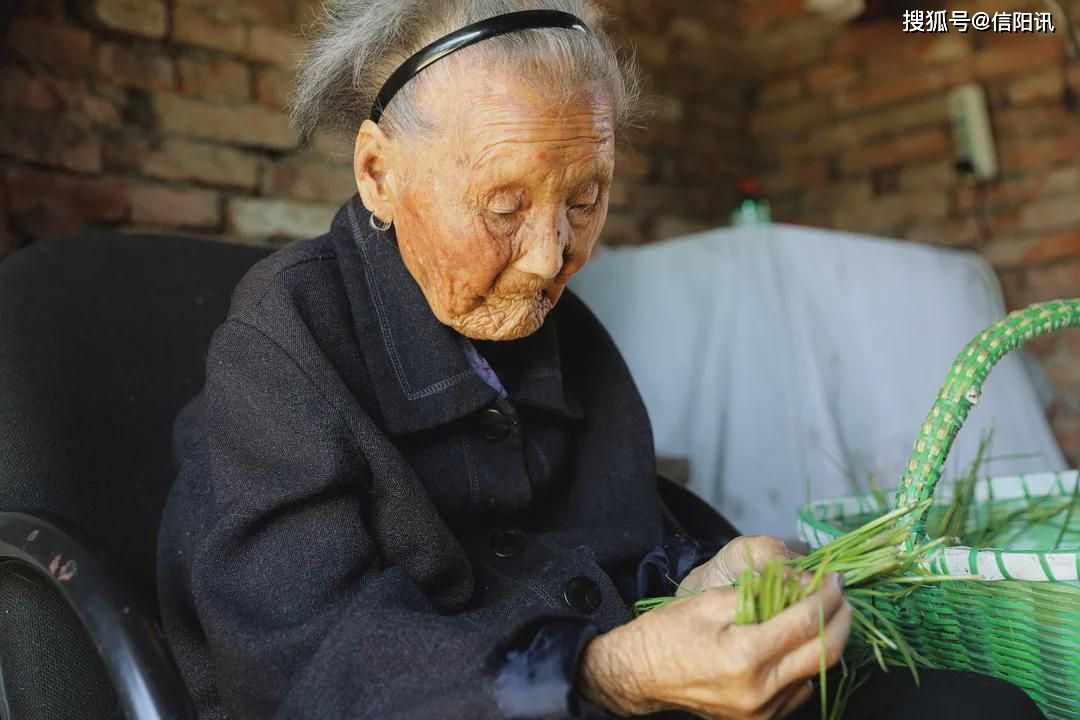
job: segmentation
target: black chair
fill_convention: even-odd
[[[0,263],[0,720],[90,720],[125,717],[137,720],[193,717],[189,698],[157,629],[154,572],[155,544],[162,508],[173,474],[169,449],[171,425],[177,410],[201,388],[204,356],[210,335],[225,316],[231,291],[242,274],[269,250],[170,236],[92,233],[30,246]]]
[[[156,625],[155,548],[161,512],[173,474],[169,444],[174,415],[203,385],[205,352],[211,333],[225,316],[232,289],[247,269],[270,251],[175,236],[138,236],[96,233],[33,245],[0,263],[0,720],[180,720],[193,717],[190,700]],[[682,487],[665,479],[660,484],[661,496],[691,534],[721,545],[737,533],[721,516]]]

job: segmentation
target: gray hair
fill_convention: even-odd
[[[292,104],[292,121],[305,138],[322,129],[353,134],[367,115],[384,80],[408,57],[427,44],[466,25],[503,13],[536,9],[558,10],[577,15],[591,30],[591,34],[559,29],[537,29],[517,32],[482,41],[436,63],[408,82],[389,104],[379,124],[388,135],[430,130],[433,123],[419,112],[416,101],[417,93],[433,71],[445,72],[484,52],[483,60],[506,64],[531,78],[539,76],[568,97],[584,86],[596,85],[605,92],[614,112],[617,129],[634,123],[639,111],[639,76],[633,58],[621,57],[603,29],[604,14],[591,0],[338,0],[326,3],[321,24],[299,66]]]

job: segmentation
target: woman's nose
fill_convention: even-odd
[[[569,240],[569,229],[564,219],[563,221],[548,223],[540,230],[531,234],[524,241],[524,252],[514,266],[517,270],[547,279],[553,279],[558,275],[564,264],[566,247]]]

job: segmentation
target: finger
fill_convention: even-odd
[[[699,613],[711,624],[730,625],[733,621],[738,598],[738,590],[728,587],[711,587],[692,597],[688,598],[684,601],[694,612]]]
[[[778,558],[786,560],[792,557],[788,548],[781,540],[770,536],[753,536],[749,541],[754,569],[761,569],[771,560]]]
[[[795,696],[802,691],[804,683],[800,681],[783,688],[771,696],[764,704],[745,713],[747,717],[756,720],[771,720],[782,717],[781,713],[792,701]]]
[[[820,615],[823,611],[825,624],[829,623],[833,616],[844,603],[839,576],[830,575],[822,585],[821,590],[787,608],[773,618],[756,627],[761,631],[760,651],[772,658],[779,658],[818,635],[820,626]]]
[[[824,645],[825,667],[831,667],[838,662],[842,654],[850,633],[852,609],[845,601],[825,627],[824,637],[814,637],[780,659],[775,668],[776,682],[781,685],[814,676],[820,672],[821,658]]]
[[[811,681],[807,680],[796,684],[795,689],[787,698],[785,703],[782,705],[774,716],[778,720],[786,717],[792,713],[809,700],[814,695],[815,687]]]

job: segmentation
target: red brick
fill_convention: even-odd
[[[95,220],[102,221],[123,219],[126,209],[123,182],[117,179],[48,173],[22,168],[11,168],[6,174],[9,196],[9,202],[12,216],[35,214],[54,217],[58,220]]]
[[[339,204],[323,204],[262,198],[236,198],[228,199],[227,212],[228,230],[231,234],[245,238],[306,238],[315,236],[326,232]]]
[[[45,23],[34,20],[20,20],[12,22],[6,38],[6,46],[34,65],[67,76],[85,76],[93,66],[93,38],[89,32],[71,27]]]
[[[917,221],[908,225],[902,221],[893,227],[904,226],[899,232],[898,236],[910,241],[919,242],[948,247],[969,248],[975,248],[980,244],[978,227],[974,219],[970,218],[948,218],[929,221]]]
[[[1024,349],[1029,353],[1037,358],[1044,359],[1055,352],[1060,340],[1060,334],[1051,334],[1035,338],[1029,341],[1024,345]]]
[[[709,229],[710,225],[702,221],[671,215],[661,215],[651,218],[647,225],[644,235],[647,242],[678,237],[696,233]]]
[[[803,14],[805,10],[805,0],[753,0],[753,2],[740,3],[742,24],[746,27],[752,28],[765,26],[779,21]]]
[[[630,184],[620,178],[615,178],[609,190],[608,199],[609,207],[613,209],[625,209],[629,205],[630,199]]]
[[[945,131],[940,129],[929,129],[909,133],[879,144],[865,147],[845,155],[843,161],[844,169],[849,172],[900,165],[911,160],[940,156],[951,151],[951,141]]]
[[[1043,166],[1074,158],[1080,155],[1080,131],[1073,131],[1060,137],[1034,139],[1011,148],[1002,148],[1002,163],[1004,171],[1034,167]]]
[[[309,140],[310,149],[317,154],[341,164],[351,163],[353,155],[354,139],[344,137],[336,133],[328,132],[318,133]]]
[[[150,143],[149,139],[126,128],[118,132],[108,131],[103,135],[102,154],[102,165],[105,172],[121,174],[140,173],[150,151]]]
[[[1026,230],[1039,230],[1057,228],[1073,225],[1080,226],[1080,202],[1075,194],[1061,198],[1037,201],[1026,205],[1021,212],[1021,225]]]
[[[1080,229],[1071,229],[1063,232],[1042,237],[1029,247],[1024,254],[1024,260],[1031,263],[1047,262],[1080,257]],[[1076,288],[1079,293],[1080,288]]]
[[[864,74],[868,80],[876,82],[886,78],[928,71],[933,65],[935,70],[950,69],[970,72],[970,58],[972,54],[972,35],[951,34],[906,34],[903,42],[889,48],[888,52],[871,52],[861,58]]]
[[[609,211],[601,235],[601,239],[604,244],[612,246],[633,245],[640,244],[643,240],[644,236],[641,225],[641,221],[635,216],[628,213]]]
[[[1052,67],[1035,73],[1025,74],[1010,81],[1008,88],[1008,96],[1010,103],[1015,104],[1058,100],[1061,96],[1063,85],[1063,74],[1060,68]]]
[[[172,22],[172,38],[180,43],[237,53],[243,51],[247,43],[247,27],[241,24],[218,22],[207,16],[202,8],[177,4],[173,9]]]
[[[748,59],[766,76],[781,72],[802,68],[821,62],[825,55],[827,45],[835,34],[835,26],[831,23],[812,20],[808,23],[782,24],[762,31],[748,33],[744,43],[736,44],[735,47],[745,47],[744,51],[750,58],[740,57],[740,64],[745,65]],[[710,54],[703,54],[702,58],[709,58]]]
[[[303,54],[307,44],[300,35],[265,26],[256,26],[251,28],[246,53],[248,57],[254,60],[286,68],[295,68]]]
[[[1075,467],[1080,466],[1080,430],[1075,430],[1070,434],[1065,434],[1066,431],[1061,431],[1055,428],[1055,438],[1059,445],[1062,449],[1065,460],[1068,467]]]
[[[1004,151],[1011,146],[1023,147],[1036,136],[1044,136],[1070,124],[1072,117],[1060,103],[1054,103],[1007,108],[995,111],[992,120],[995,135],[1000,147],[1000,151]]]
[[[126,87],[134,87],[147,90],[173,90],[176,86],[176,71],[172,59],[159,50],[148,48],[135,49],[129,46],[113,43],[105,43],[98,50],[98,65],[100,77],[109,82]]]
[[[263,68],[256,71],[255,80],[255,101],[278,110],[286,108],[293,84],[293,74],[272,68]]]
[[[1074,358],[1074,361],[1080,362],[1080,328],[1071,328],[1070,330],[1061,334],[1064,351]],[[1078,416],[1080,416],[1080,398],[1078,398],[1077,409]]]
[[[344,200],[357,191],[353,172],[350,167],[334,166],[324,162],[293,161],[277,165],[266,175],[268,181],[264,191],[269,195],[319,201]]]
[[[1067,297],[1076,297],[1080,287],[1080,260],[1070,261],[1029,269],[1025,275],[1025,286],[1021,299],[1024,304]]]
[[[164,37],[167,29],[168,12],[164,0],[95,0],[92,9],[93,18],[101,25],[111,30],[155,39]]]
[[[793,164],[784,167],[777,171],[760,177],[762,188],[766,195],[771,195],[797,189],[818,186],[826,181],[826,170],[825,163],[819,160]]]
[[[948,109],[944,97],[934,96],[886,108],[879,108],[867,114],[856,117],[834,119],[828,123],[811,128],[809,144],[820,154],[831,153],[836,150],[860,147],[885,137],[893,137],[899,133],[933,125],[942,125],[947,122]]]
[[[216,3],[212,0],[174,0],[179,4],[205,8],[210,15],[221,22],[237,22],[267,24],[290,26],[294,24],[293,15],[294,11],[291,0],[231,0],[226,3]]]
[[[326,9],[325,0],[297,0],[294,10],[293,19],[293,24],[302,28],[306,28],[317,23]],[[639,2],[652,3],[652,0],[638,0]]]
[[[82,172],[99,172],[101,168],[101,144],[99,138],[86,122],[67,116],[26,111],[17,113],[9,113],[4,122],[0,123],[0,155],[6,155],[18,159]]]
[[[145,149],[143,157],[139,159],[142,171],[150,176],[170,180],[191,181],[213,185],[251,190],[256,186],[258,177],[258,160],[255,155],[233,148],[174,138],[170,138],[160,147],[153,150]]]
[[[1025,72],[1037,67],[1044,66],[1060,59],[1063,53],[1063,46],[1060,38],[1041,34],[1035,35],[1022,35],[990,34],[987,48],[976,54],[974,60],[976,78],[983,80]]]
[[[219,195],[212,191],[154,185],[136,185],[128,188],[128,199],[131,210],[131,220],[135,222],[171,227],[212,228],[217,226],[220,221]]]
[[[55,85],[64,81],[41,75],[31,75],[14,65],[0,66],[0,106],[4,107],[43,111],[55,110],[63,106],[61,99],[54,90]]]
[[[751,118],[751,125],[753,132],[756,136],[766,136],[792,133],[803,130],[808,126],[823,121],[827,116],[827,104],[824,98],[811,98],[779,108],[759,111]]]
[[[624,17],[626,17],[634,28],[639,29],[651,34],[659,34],[664,32],[670,24],[672,15],[663,5],[652,0],[627,0]],[[609,9],[609,12],[617,13],[617,10]]]
[[[850,86],[855,83],[857,75],[854,62],[850,61],[842,61],[838,62],[832,62],[811,68],[807,76],[807,81],[812,93],[827,91]]]
[[[944,220],[948,210],[947,198],[940,193],[934,192],[898,194],[873,199],[863,203],[835,207],[833,220],[837,228],[855,231],[890,234],[901,224],[917,221]]]
[[[1002,206],[1013,206],[1031,201],[1036,198],[1053,195],[1080,185],[1080,168],[1064,167],[1059,169],[1031,172],[1020,177],[1011,177],[983,186],[973,186],[967,183],[959,184],[955,194],[957,210],[968,211],[976,208],[983,204],[991,208]]]
[[[803,85],[800,77],[790,77],[763,83],[758,92],[758,102],[761,107],[769,107],[791,101],[800,98],[803,94]]]
[[[629,151],[619,151],[616,155],[615,170],[617,174],[627,177],[636,178],[641,178],[647,175],[651,168],[651,163],[649,159],[646,155],[640,153]]]
[[[954,187],[961,181],[951,158],[943,158],[921,163],[912,163],[901,168],[898,181],[900,190],[926,190],[930,189],[943,190]]]
[[[179,62],[180,91],[186,94],[215,99],[233,99],[248,100],[251,94],[251,85],[248,67],[242,62],[230,60],[217,60],[192,57],[182,57]]]
[[[1080,389],[1080,362],[1077,362],[1077,358],[1061,353],[1057,353],[1045,359],[1043,365],[1051,384],[1056,388]]]
[[[284,114],[256,104],[229,106],[217,105],[198,100],[167,94],[157,94],[154,98],[154,107],[159,127],[163,130],[191,136],[217,140],[250,146],[286,150],[294,148],[299,140]]]
[[[831,46],[829,53],[833,56],[861,56],[881,52],[887,46],[903,40],[907,42],[910,35],[902,32],[902,25],[892,20],[852,26]]]
[[[905,74],[887,80],[850,89],[836,96],[834,104],[837,109],[842,112],[858,111],[877,106],[882,106],[933,92],[946,86],[945,80],[940,74],[932,72],[914,74]]]

